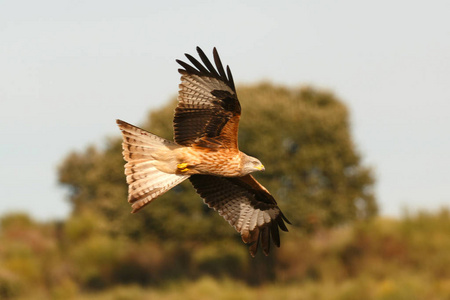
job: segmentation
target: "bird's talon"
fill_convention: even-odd
[[[181,163],[177,165],[177,169],[178,168],[180,172],[185,172],[189,170],[187,167],[189,165],[186,163]]]

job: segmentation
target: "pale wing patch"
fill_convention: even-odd
[[[227,85],[220,81],[214,78],[206,77],[202,77],[194,75],[185,76],[185,75],[181,77],[182,83],[180,84],[180,88],[178,100],[180,103],[184,104],[186,108],[200,108],[198,107],[207,108],[207,107],[212,108],[216,105],[212,102],[219,100],[210,93],[214,90],[221,90],[229,92],[231,94],[235,94]]]
[[[282,230],[287,231],[282,214],[275,202],[272,203],[263,197],[261,193],[270,198],[265,189],[254,190],[248,189],[249,185],[246,185],[244,180],[237,178],[231,178],[201,175],[192,175],[190,180],[207,205],[215,210],[237,230],[241,235],[243,241],[250,244],[250,252],[253,257],[256,253],[260,241],[265,255],[269,253],[271,235],[273,241],[276,246],[280,246],[279,231],[279,226]],[[265,199],[263,201],[256,199]]]
[[[216,90],[221,90],[229,92],[230,94],[234,94],[234,91],[227,85],[223,82],[211,77],[201,76],[191,74],[189,75],[183,75],[181,79],[182,81],[182,87],[186,87],[186,88],[200,93],[211,98],[212,98],[211,91]]]

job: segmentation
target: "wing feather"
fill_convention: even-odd
[[[198,52],[199,55],[201,59],[210,72],[217,78],[220,78],[220,76],[217,72],[217,71],[211,63],[203,51],[199,48],[197,48]],[[213,51],[217,52],[214,47],[214,49]]]
[[[199,74],[205,74],[209,72],[201,63],[192,56],[189,54],[185,54],[185,55],[194,66],[199,70]],[[205,56],[205,57],[207,61],[206,54]]]
[[[197,47],[197,51],[200,57],[201,62],[189,54],[185,54],[191,65],[180,60],[176,61],[185,69],[178,69],[181,75],[181,82],[178,97],[178,104],[175,110],[174,123],[174,139],[176,143],[186,146],[196,146],[210,148],[221,148],[237,149],[237,139],[238,127],[241,110],[240,104],[236,94],[234,82],[228,65],[226,74],[216,49],[213,50],[214,60],[216,69],[201,49]]]
[[[269,254],[271,237],[274,244],[278,247],[280,246],[279,228],[284,231],[288,231],[284,222],[289,223],[280,210],[275,200],[267,190],[250,175],[239,177],[221,177],[206,175],[192,175],[189,179],[206,204],[215,210],[239,232],[244,242],[250,244],[249,249],[252,256],[255,256],[259,242],[265,255]]]
[[[214,60],[218,70],[221,77],[226,77],[224,69],[220,58],[216,49],[215,47],[213,50],[213,52]]]

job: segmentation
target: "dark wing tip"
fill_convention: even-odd
[[[216,48],[214,48],[213,51],[213,55],[216,66],[219,73],[221,77],[227,78],[228,79],[225,73],[220,57]]]
[[[222,64],[216,47],[213,48],[213,54],[214,60],[216,67],[214,67],[202,49],[197,45],[196,49],[203,63],[203,65],[195,58],[189,54],[185,53],[185,55],[188,59],[196,68],[176,58],[176,62],[181,65],[184,69],[177,70],[183,75],[189,74],[193,74],[199,76],[206,76],[215,78],[222,81],[227,85],[235,92],[235,86],[231,72],[231,71],[228,65],[226,74]]]
[[[277,223],[273,222],[274,223],[270,224],[270,228],[271,232],[272,240],[277,247],[280,247],[280,243],[279,228]]]
[[[267,256],[269,255],[270,249],[270,233],[269,226],[267,226],[263,227],[261,234],[260,241],[261,239],[261,244],[263,251],[263,253]]]
[[[229,84],[232,86],[230,86],[234,92],[235,90],[234,80],[229,66],[227,64],[227,72]]]
[[[250,255],[254,258],[256,255],[258,248],[258,244],[259,242],[257,241],[255,242],[249,246],[249,251]]]
[[[292,223],[286,218],[284,214],[280,211],[281,218],[287,223],[290,225],[292,225]]]
[[[284,219],[280,210],[280,215],[278,215],[276,219],[273,221],[276,222],[278,227],[283,231],[288,232],[288,228],[286,226],[284,222]],[[288,224],[290,224],[289,222]]]
[[[269,256],[271,240],[275,246],[279,248],[281,244],[280,240],[280,236],[279,229],[285,231],[289,231],[283,221],[281,210],[280,213],[275,219],[273,219],[261,227],[256,227],[251,233],[250,231],[250,236],[243,240],[245,243],[250,244],[249,251],[252,257],[255,257],[259,245],[261,245],[262,250],[265,256]]]
[[[187,73],[194,74],[200,76],[202,76],[202,74],[196,69],[190,65],[178,59],[177,58],[176,62],[181,65],[184,69],[178,69],[179,73],[183,75]]]

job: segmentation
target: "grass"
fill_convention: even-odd
[[[228,278],[220,279],[209,277],[203,277],[195,281],[183,281],[170,283],[160,287],[152,288],[148,287],[144,288],[136,285],[117,286],[102,292],[94,293],[82,293],[60,298],[55,294],[53,299],[114,300],[148,300],[152,299],[167,300],[183,299],[188,300],[243,300],[250,299],[269,300],[273,299],[302,300],[313,299],[322,300],[357,300],[361,299],[372,300],[420,300],[424,299],[435,300],[450,300],[450,279],[434,282],[419,274],[412,274],[404,273],[393,277],[383,278],[360,277],[350,280],[345,280],[341,282],[321,281],[312,281],[285,283],[273,283],[256,287],[252,287],[245,284]],[[45,295],[41,299],[47,299]]]
[[[213,266],[223,269],[235,267],[241,260],[219,260],[214,253],[223,249],[211,246],[202,248],[192,254],[191,270],[179,266],[174,277],[167,271],[175,256],[167,254],[156,244],[132,244],[99,236],[95,238],[89,237],[68,247],[69,251],[61,251],[49,229],[38,224],[19,222],[19,224],[4,226],[0,241],[0,299],[75,299],[99,300],[156,299],[168,300],[177,299],[213,300],[232,299],[284,299],[351,300],[355,299],[378,300],[423,300],[450,300],[450,211],[445,209],[436,213],[421,213],[398,220],[378,217],[372,221],[326,230],[310,237],[293,230],[283,239],[283,247],[274,253],[274,280],[266,280],[260,285],[250,285],[251,279],[266,273],[267,269],[250,268],[247,264],[238,264],[246,276],[235,276],[230,273],[205,272]],[[152,275],[143,285],[131,284],[139,282],[130,275],[145,271]],[[205,256],[208,262],[207,268],[202,263]],[[264,264],[265,260],[255,261]]]

